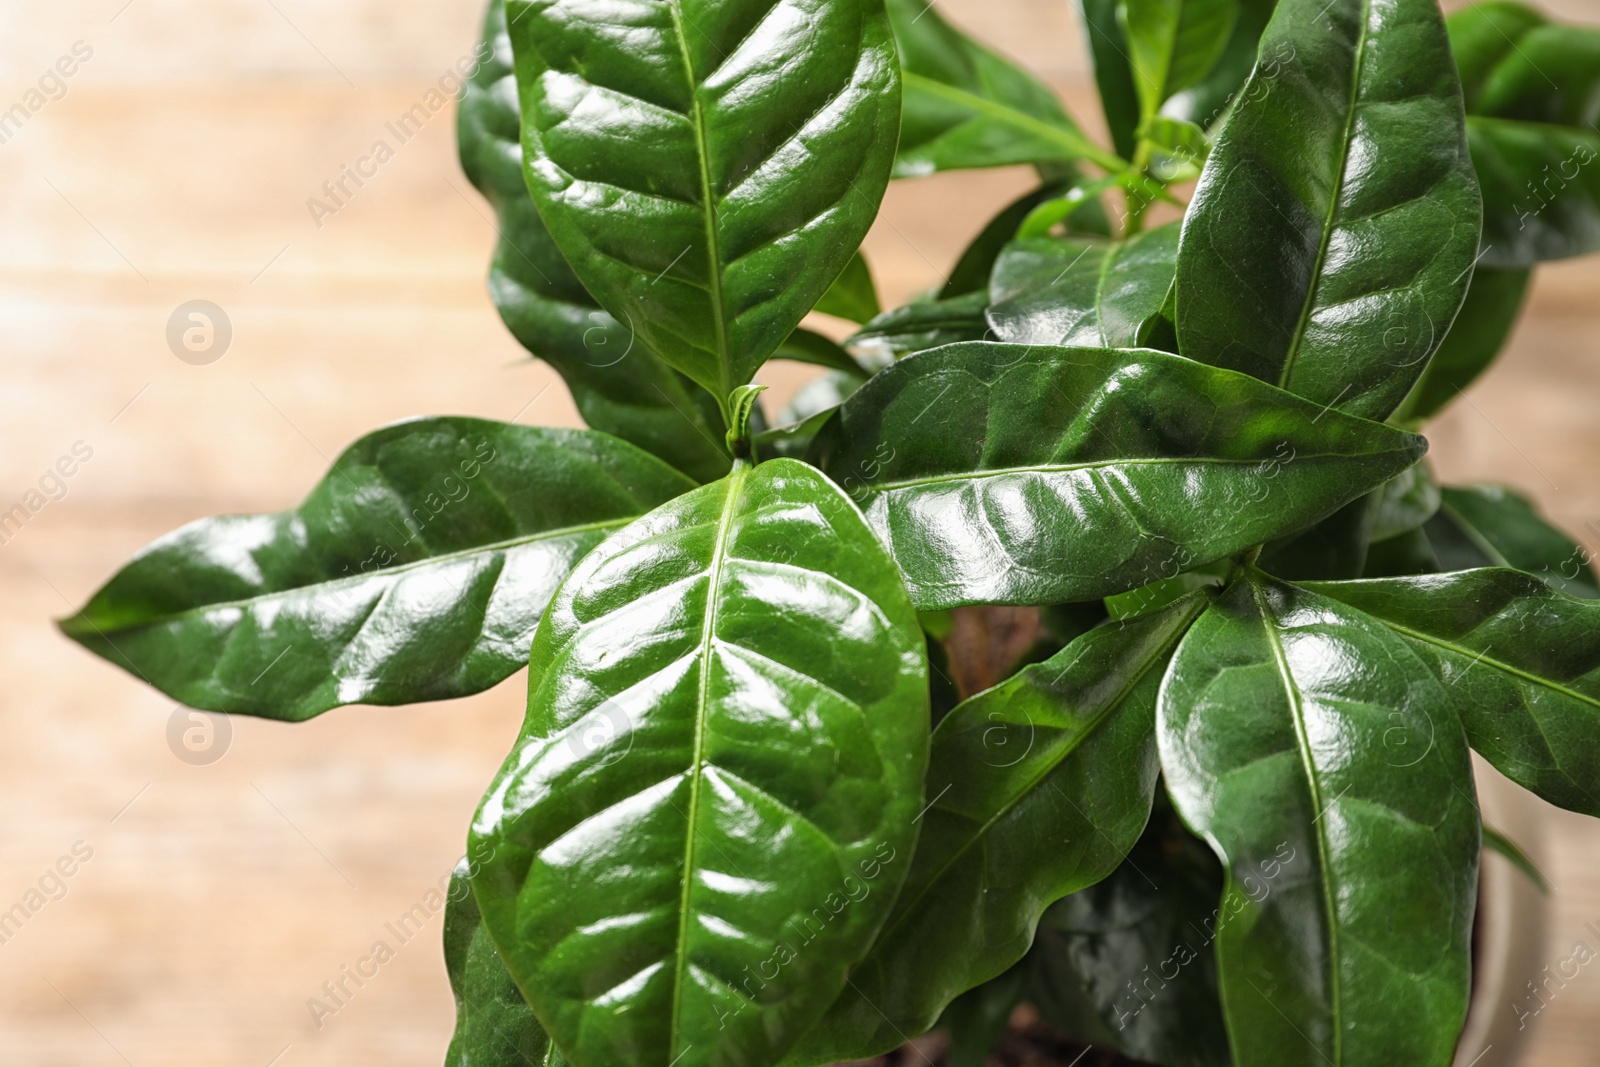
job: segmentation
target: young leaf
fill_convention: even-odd
[[[1220,1003],[1212,941],[1221,915],[1217,908],[1223,885],[1222,870],[1206,845],[1187,832],[1170,808],[1157,809],[1145,831],[1122,864],[1104,880],[1064,898],[1045,912],[1028,959],[1031,971],[1028,995],[1043,1019],[1062,1030],[1135,1059],[1177,1067],[1232,1067]]]
[[[1484,197],[1483,263],[1492,267],[1527,268],[1543,260],[1565,258],[1600,249],[1600,113],[1593,104],[1600,86],[1600,29],[1548,23],[1542,15],[1518,3],[1492,2],[1459,11],[1448,22],[1466,96],[1468,138]]]
[[[1162,767],[1174,806],[1193,831],[1210,841],[1229,872],[1214,940],[1224,1008],[1237,1067],[1327,1062],[1342,1067],[1444,1067],[1451,1062],[1469,996],[1470,946],[1480,845],[1470,764],[1461,726],[1442,687],[1408,645],[1377,621],[1327,597],[1268,579],[1257,572],[1235,583],[1184,637],[1162,686],[1157,723]]]
[[[1522,310],[1531,270],[1499,270],[1480,265],[1475,269],[1462,310],[1408,398],[1395,413],[1394,422],[1405,424],[1426,420],[1451,402],[1492,363],[1504,346]]]
[[[716,398],[659,360],[624,327],[598,305],[575,276],[539,218],[523,177],[519,111],[503,0],[491,0],[486,18],[480,66],[468,81],[459,107],[458,144],[463,171],[497,211],[499,236],[489,276],[490,293],[508,329],[527,350],[553,367],[563,378],[585,423],[650,451],[701,482],[725,475],[730,461],[720,445],[725,431]]]
[[[543,220],[583,284],[655,353],[721,398],[746,381],[826,292],[853,256],[877,211],[888,177],[899,119],[898,72],[890,29],[879,0],[679,0],[621,8],[601,0],[510,0],[507,6],[521,101],[526,178]]]
[[[898,562],[920,610],[975,604],[1053,604],[1112,595],[1243,551],[1266,540],[1307,526],[1415,463],[1426,444],[1418,437],[1318,406],[1246,376],[1155,351],[965,343],[916,354],[881,372],[850,398],[818,436],[810,455],[858,501]]]
[[[1136,132],[1142,120],[1139,93],[1135,87],[1127,40],[1118,18],[1118,0],[1081,0],[1077,5],[1083,20],[1103,112],[1116,150],[1122,157],[1131,160],[1137,148]]]
[[[1464,296],[1476,251],[1481,206],[1465,143],[1460,89],[1436,0],[1283,0],[1261,41],[1262,59],[1216,142],[1185,220],[1177,268],[1177,329],[1180,351],[1190,358],[1247,372],[1331,408],[1383,419],[1404,399],[1452,322]]]
[[[444,922],[444,952],[446,968],[457,1009],[457,1020],[444,1067],[565,1067],[566,1063],[522,997],[481,922],[481,917],[469,882],[470,864],[464,858],[451,875]]]
[[[740,462],[726,479],[678,498],[613,536],[576,568],[552,603],[532,645],[528,720],[523,735],[485,799],[473,830],[474,884],[487,926],[543,1024],[580,1067],[656,1067],[775,1062],[844,986],[847,969],[866,952],[910,866],[927,758],[929,701],[924,636],[891,564],[853,505],[812,467],[777,458],[753,467]]]
[[[1050,903],[1109,874],[1120,862],[1147,822],[1155,779],[1153,713],[1162,670],[1185,630],[1206,606],[1200,594],[1153,615],[1093,629],[1047,661],[1026,667],[1010,679],[956,706],[935,730],[926,790],[931,799],[906,885],[870,955],[851,972],[851,985],[799,1047],[793,1060],[816,1063],[874,1056],[929,1028],[955,996],[1005,971],[1026,954],[1041,913]]]
[[[1511,567],[1536,575],[1560,591],[1581,598],[1600,598],[1600,590],[1588,551],[1543,519],[1527,498],[1504,486],[1483,485],[1443,489],[1440,512],[1426,528],[1443,570],[1458,570],[1489,566]]]
[[[1600,603],[1565,596],[1531,575],[1509,569],[1489,568],[1429,576],[1318,584],[1310,587],[1376,617],[1402,635],[1430,662],[1453,699],[1474,748],[1509,777],[1555,805],[1600,816]]]
[[[895,177],[920,177],[943,170],[1031,163],[1088,161],[1111,172],[1125,168],[1122,159],[1096,145],[1081,132],[1046,85],[975,42],[950,25],[927,0],[888,0],[887,6],[900,52],[905,99],[899,150],[895,163]]]
[[[1174,277],[1179,228],[1175,222],[1117,242],[1046,238],[1021,239],[1010,244],[997,260],[990,282],[990,306],[985,315],[997,340],[1025,344],[1120,348],[1142,347],[1155,328]]]
[[[520,668],[544,606],[572,565],[614,529],[694,486],[687,477],[631,445],[598,432],[543,429],[457,417],[408,421],[377,431],[351,445],[301,506],[276,514],[203,518],[151,544],[60,626],[67,636],[189,706],[300,722],[344,703],[399,704],[463,696],[488,688]]]
[[[812,310],[858,323],[864,323],[879,315],[882,311],[872,274],[863,255],[858,251]]]
[[[1116,11],[1128,43],[1133,80],[1141,101],[1141,118],[1153,117],[1171,96],[1199,82],[1215,65],[1228,42],[1239,13],[1239,0],[1119,0]]]

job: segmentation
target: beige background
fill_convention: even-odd
[[[74,0],[0,7],[0,110],[81,40],[94,54],[22,131],[0,147],[0,416],[0,511],[80,440],[94,452],[68,488],[0,552],[4,720],[0,754],[0,910],[11,907],[78,841],[94,855],[0,952],[0,1061],[10,1065],[437,1065],[453,1018],[439,953],[437,917],[319,1030],[305,1002],[386,934],[383,925],[425,898],[461,852],[465,823],[519,722],[520,677],[472,700],[403,709],[346,708],[299,727],[237,719],[227,757],[208,768],[180,763],[164,740],[172,703],[67,643],[49,626],[152,537],[207,513],[278,509],[299,500],[340,448],[367,429],[417,413],[461,413],[555,425],[575,421],[565,391],[504,332],[483,290],[492,224],[453,159],[453,118],[442,114],[320,229],[304,203],[475,44],[478,6],[416,0]],[[1567,527],[1600,546],[1600,299],[1600,260],[1544,270],[1508,359],[1433,431],[1437,462],[1450,479],[1497,478],[1531,491]],[[888,301],[936,281],[983,218],[1028,183],[1017,172],[951,176],[894,187],[869,251]],[[1065,0],[945,0],[941,9],[1050,78],[1089,127],[1097,125],[1074,17]],[[1600,827],[1553,811],[1554,963],[1600,919]],[[1600,1024],[1600,970],[1588,968],[1538,1018],[1535,1062],[1551,1067],[1592,1063]],[[223,305],[236,331],[227,357],[205,368],[178,362],[163,340],[169,312],[193,297]],[[1563,14],[1600,23],[1595,0],[1565,0]]]

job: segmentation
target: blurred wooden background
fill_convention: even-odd
[[[181,763],[165,741],[172,703],[67,643],[50,626],[151,538],[204,514],[278,509],[299,500],[338,450],[367,429],[411,415],[451,412],[555,425],[576,421],[564,389],[504,332],[483,290],[492,222],[455,163],[453,112],[442,112],[337,214],[317,225],[305,204],[476,43],[479,5],[397,0],[72,0],[0,7],[0,110],[22,100],[62,55],[93,53],[0,149],[0,410],[0,511],[11,506],[80,441],[93,455],[0,554],[4,726],[0,759],[0,911],[29,898],[44,905],[0,947],[0,1062],[46,1067],[437,1065],[454,1017],[438,949],[438,916],[319,1028],[306,1004],[439,883],[462,851],[465,825],[520,720],[520,677],[470,701],[403,709],[348,708],[296,727],[236,719],[227,756],[209,767]],[[1600,259],[1545,269],[1507,360],[1432,430],[1438,466],[1449,479],[1500,479],[1529,491],[1567,528],[1600,547]],[[985,217],[1029,183],[1022,173],[973,173],[896,185],[868,249],[887,301],[935,283]],[[945,0],[940,10],[1052,81],[1088,127],[1097,126],[1079,32],[1067,0]],[[1600,920],[1600,826],[1552,811],[1553,965]],[[1592,1065],[1600,1017],[1600,972],[1584,970],[1539,1017],[1531,1064]],[[232,347],[217,364],[191,367],[168,351],[165,322],[177,304],[200,297],[223,306],[233,325]],[[60,883],[44,875],[76,847],[93,855]],[[1563,0],[1558,14],[1600,23],[1596,0]],[[780,369],[771,376],[779,400],[805,376]]]

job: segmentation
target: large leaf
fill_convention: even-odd
[[[1471,768],[1461,726],[1440,683],[1407,644],[1376,620],[1322,595],[1273,581],[1256,572],[1239,581],[1189,630],[1162,685],[1158,724],[1162,768],[1173,803],[1192,830],[1211,842],[1229,872],[1214,939],[1222,997],[1237,1067],[1324,1063],[1340,1067],[1445,1067],[1451,1060],[1467,1007],[1479,840]]]
[[[1443,570],[1458,570],[1488,566],[1506,566],[1532,573],[1569,595],[1585,598],[1600,598],[1600,583],[1596,580],[1591,553],[1542,518],[1528,498],[1503,486],[1480,485],[1443,489],[1440,512],[1426,528]]]
[[[1029,996],[1047,1022],[1094,1044],[1115,1049],[1134,1059],[1176,1067],[1232,1067],[1221,1010],[1212,941],[1219,918],[1216,907],[1223,885],[1222,871],[1207,846],[1186,831],[1169,807],[1162,807],[1153,814],[1148,827],[1122,864],[1103,881],[1064,898],[1045,913],[1028,960],[1031,970]]]
[[[1403,400],[1451,324],[1464,297],[1477,247],[1480,213],[1477,185],[1465,144],[1461,94],[1436,0],[1283,0],[1261,40],[1262,55],[1289,54],[1293,60],[1259,64],[1212,151],[1184,223],[1177,273],[1177,326],[1180,351],[1190,358],[1247,372],[1317,402],[1366,417],[1384,418]]]
[[[1494,1],[1463,10],[1450,17],[1449,28],[1466,96],[1468,141],[1484,194],[1483,263],[1493,267],[1526,268],[1538,262],[1600,250],[1600,105],[1600,29],[1551,24],[1542,15],[1520,4]]]
[[[888,0],[887,5],[899,48],[903,72],[904,113],[895,171],[897,177],[925,176],[942,170],[1085,160],[1112,172],[1125,166],[1117,156],[1097,146],[1082,133],[1047,86],[1029,74],[981,46],[945,21],[933,5],[922,0]]]
[[[1018,240],[1007,246],[995,264],[990,283],[990,306],[985,315],[998,340],[1014,343],[1117,348],[1145,346],[1156,327],[1174,278],[1179,226],[1175,222],[1117,242],[1076,239],[1037,238]]]
[[[463,169],[498,215],[498,239],[490,271],[489,291],[506,325],[521,344],[561,374],[585,423],[651,451],[702,482],[718,478],[729,469],[722,420],[716,399],[651,354],[630,332],[596,303],[575,276],[539,218],[523,177],[518,99],[502,0],[491,0],[485,21],[483,60],[468,81],[459,107],[458,146]]]
[[[565,1067],[565,1062],[522,997],[481,922],[481,916],[469,882],[471,866],[464,858],[451,875],[446,906],[443,937],[446,968],[457,1007],[457,1023],[445,1060],[445,1067]]]
[[[899,564],[920,610],[972,604],[1053,604],[1120,593],[1236,553],[1312,523],[1413,464],[1426,445],[1419,437],[1322,408],[1244,375],[1153,351],[965,343],[919,353],[880,373],[843,404],[812,446],[814,459],[858,500]]]
[[[1474,272],[1463,308],[1419,381],[1396,414],[1396,422],[1418,422],[1428,419],[1452,401],[1492,363],[1503,347],[1522,310],[1531,270],[1499,270],[1479,265]]]
[[[935,730],[927,783],[930,803],[907,883],[871,954],[851,973],[851,986],[801,1045],[794,1060],[817,1062],[874,1056],[929,1028],[955,996],[1005,971],[1026,954],[1042,911],[1054,901],[1106,876],[1118,865],[1146,824],[1155,780],[1154,707],[1163,669],[1182,634],[1207,603],[1198,595],[1153,615],[1092,629],[1056,655],[957,705]]]
[[[584,286],[652,351],[721,398],[745,382],[819,300],[849,263],[876,214],[888,178],[899,119],[898,69],[888,21],[878,0],[686,0],[618,6],[605,0],[510,0],[507,6],[522,108],[526,178],[541,216]]]
[[[1221,57],[1239,15],[1239,0],[1118,0],[1118,16],[1128,44],[1133,81],[1140,98],[1142,117],[1154,116],[1171,96],[1200,82]]]
[[[333,469],[298,508],[272,514],[199,519],[149,545],[60,627],[77,642],[192,707],[300,721],[344,703],[398,704],[463,696],[492,686],[526,664],[528,645],[545,605],[570,568],[611,531],[694,486],[684,475],[631,445],[598,432],[542,429],[455,416],[406,421],[361,438],[336,459]]]
[[[1432,665],[1454,701],[1473,747],[1505,774],[1552,803],[1592,815],[1600,815],[1600,603],[1568,597],[1533,576],[1501,567],[1428,576],[1319,584],[1313,588],[1376,617],[1407,639]]]
[[[726,479],[679,498],[618,533],[579,564],[552,603],[532,645],[528,725],[484,802],[473,830],[474,883],[487,925],[542,1023],[580,1067],[772,1063],[828,1006],[880,927],[911,862],[927,754],[929,699],[923,634],[892,565],[851,503],[812,467],[777,458],[753,467],[740,463]]]

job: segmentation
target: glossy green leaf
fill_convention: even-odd
[[[451,875],[444,921],[444,958],[457,1010],[456,1027],[445,1059],[445,1067],[565,1067],[566,1063],[522,997],[481,922],[481,917],[469,881],[470,866],[464,858]]]
[[[472,835],[474,886],[488,927],[541,1021],[577,1065],[607,1067],[771,1063],[821,1014],[873,940],[910,865],[927,757],[929,698],[923,634],[890,562],[853,505],[812,467],[776,458],[682,496],[614,535],[576,568],[551,605],[533,642],[528,719],[523,735],[482,805]]]
[[[816,305],[813,310],[858,323],[864,323],[881,314],[882,310],[871,271],[863,255],[858,251]]]
[[[694,486],[685,476],[633,446],[598,432],[543,429],[449,416],[404,422],[375,432],[351,445],[301,506],[275,514],[204,518],[149,545],[60,627],[69,637],[191,707],[300,721],[344,703],[398,704],[463,696],[492,686],[521,667],[542,609],[572,566],[613,530]]]
[[[1555,805],[1600,816],[1600,603],[1568,597],[1531,575],[1505,568],[1487,568],[1428,576],[1314,585],[1316,589],[1383,621],[1410,642],[1439,675],[1456,706],[1474,748],[1506,775]]]
[[[1162,769],[1173,803],[1190,828],[1210,842],[1229,872],[1214,939],[1224,1009],[1237,1067],[1322,1063],[1343,1067],[1444,1067],[1451,1062],[1470,992],[1470,941],[1476,897],[1479,828],[1467,747],[1445,689],[1407,644],[1378,621],[1326,596],[1273,581],[1256,572],[1237,582],[1188,632],[1162,685],[1158,722]]]
[[[1186,831],[1169,807],[1154,812],[1148,827],[1123,862],[1107,879],[1062,899],[1044,914],[1030,956],[1030,998],[1046,1021],[1068,1033],[1140,1061],[1179,1067],[1231,1067],[1211,944],[1220,918],[1217,906],[1224,882],[1220,867],[1205,844]]]
[[[1134,85],[1141,101],[1141,117],[1155,116],[1163,103],[1178,92],[1199,82],[1215,66],[1228,42],[1239,13],[1239,0],[1118,0],[1117,15],[1127,41]]]
[[[886,312],[867,324],[846,342],[849,348],[871,353],[886,362],[920,351],[962,341],[977,341],[989,336],[990,329],[985,318],[988,292],[980,291],[946,299],[917,301]]]
[[[1480,266],[1474,272],[1465,303],[1450,330],[1410,395],[1395,415],[1395,422],[1420,422],[1437,413],[1458,396],[1499,355],[1520,315],[1531,276],[1531,270],[1502,270]]]
[[[1209,132],[1215,132],[1227,118],[1231,105],[1237,102],[1240,92],[1257,63],[1259,42],[1276,6],[1277,0],[1239,0],[1237,17],[1231,34],[1218,60],[1207,75],[1196,85],[1177,94],[1163,106],[1161,114],[1190,122]],[[1281,63],[1283,53],[1266,57],[1269,64]]]
[[[1534,574],[1569,595],[1585,598],[1600,598],[1600,581],[1596,580],[1591,553],[1541,517],[1529,498],[1503,486],[1480,485],[1443,489],[1440,513],[1426,529],[1444,570],[1458,570],[1488,566],[1507,566]]]
[[[1163,669],[1179,639],[1207,602],[1199,595],[1154,615],[1092,629],[1057,655],[962,703],[941,722],[934,734],[927,781],[929,805],[909,877],[873,952],[851,973],[851,986],[801,1045],[793,1061],[822,1062],[874,1056],[929,1028],[955,996],[1003,972],[1026,954],[1042,911],[1057,899],[1107,876],[1120,862],[1147,822],[1155,779],[1154,707]]]
[[[1448,24],[1466,96],[1468,137],[1484,196],[1483,263],[1491,267],[1527,268],[1542,260],[1557,259],[1600,250],[1600,41],[1600,28],[1550,24],[1541,14],[1519,4],[1494,1],[1454,13]]]
[[[1425,462],[1419,462],[1374,491],[1371,507],[1369,533],[1371,541],[1382,541],[1419,528],[1436,514],[1441,505],[1441,490]]]
[[[942,170],[1085,160],[1109,170],[1122,170],[1123,162],[1115,155],[1097,146],[1082,133],[1046,85],[967,37],[943,19],[936,7],[922,0],[887,0],[903,70],[904,109],[895,177],[920,177]]]
[[[1211,145],[1203,129],[1194,123],[1184,120],[1155,115],[1141,123],[1140,134],[1155,148],[1174,158],[1194,165],[1198,170],[1209,156]]]
[[[876,376],[851,397],[818,436],[811,456],[860,503],[899,564],[919,609],[975,604],[1051,604],[1111,595],[1238,553],[1275,536],[1307,526],[1415,463],[1426,444],[1419,438],[1315,405],[1247,376],[1158,352],[968,343],[915,354]]]
[[[880,0],[681,0],[619,7],[604,0],[510,0],[507,6],[522,108],[525,174],[541,217],[583,284],[652,351],[721,398],[751,377],[844,271],[875,216],[889,175],[900,111],[894,43]]]
[[[1266,543],[1258,561],[1261,569],[1276,577],[1292,580],[1331,580],[1360,578],[1363,574],[1371,540],[1372,506],[1376,498],[1370,493],[1342,507],[1306,530]]]
[[[784,457],[801,458],[806,454],[816,434],[831,416],[840,403],[860,387],[866,379],[856,372],[831,371],[808,383],[798,391],[792,402],[779,414],[776,426],[756,434],[754,440],[758,458]]]
[[[507,327],[523,346],[553,367],[563,378],[585,423],[654,453],[701,482],[725,475],[730,461],[722,447],[724,428],[716,398],[656,358],[631,332],[601,308],[579,282],[539,218],[523,177],[518,100],[502,0],[491,0],[486,19],[480,65],[467,82],[459,108],[458,149],[465,174],[488,199],[497,214],[499,235],[490,271],[489,291]]]
[[[996,261],[990,284],[990,305],[985,314],[997,340],[1025,344],[1120,348],[1142,347],[1155,329],[1174,277],[1179,228],[1175,222],[1114,243],[1076,239],[1036,238],[1013,241]]]
[[[1384,418],[1405,398],[1463,302],[1477,248],[1480,213],[1477,185],[1465,144],[1461,94],[1436,0],[1283,0],[1261,41],[1262,56],[1293,56],[1259,65],[1213,149],[1184,222],[1177,272],[1177,328],[1180,351],[1190,358],[1247,372],[1324,405],[1367,417]]]

